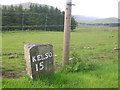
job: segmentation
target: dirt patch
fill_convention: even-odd
[[[12,78],[16,78],[16,75],[14,74],[4,74],[3,73],[2,78],[7,78],[11,79]]]
[[[27,74],[25,70],[17,72],[18,71],[10,70],[5,70],[7,71],[3,71],[2,74],[2,78],[9,78],[7,79],[19,78],[23,75]]]
[[[16,73],[12,70],[6,70],[2,72],[2,78],[13,78],[18,77],[14,74]]]

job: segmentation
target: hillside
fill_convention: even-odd
[[[118,18],[112,17],[111,18],[107,18],[95,20],[91,21],[91,23],[118,23]]]
[[[88,21],[99,19],[100,18],[95,17],[92,17],[80,15],[74,15],[74,18],[79,22],[83,21],[81,22]]]
[[[93,24],[98,23],[103,23],[101,24],[106,23],[118,23],[118,18],[113,17],[107,18],[103,18],[91,17],[87,16],[75,15],[74,18],[80,23],[89,23]]]
[[[44,6],[46,5],[43,4],[34,3],[30,2],[26,2],[26,3],[15,4],[12,6],[17,6],[22,5],[24,9],[25,8],[29,9],[30,5],[36,5],[41,6],[39,5]],[[48,7],[52,7],[48,5],[47,5]]]
[[[35,4],[36,6],[36,3],[27,2],[27,3],[14,4],[13,6],[17,6],[22,5],[24,7],[22,8],[27,8],[28,9],[31,4]]]
[[[31,5],[44,6],[46,6],[50,8],[53,7],[48,5],[35,3],[30,2],[26,2],[26,3],[13,4],[11,5],[16,6],[23,5],[21,6],[25,9],[29,9],[30,5]],[[1,8],[3,6],[1,5],[0,5]],[[7,6],[11,6],[9,5],[4,5]]]

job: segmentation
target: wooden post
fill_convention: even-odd
[[[67,63],[68,65],[69,59],[69,53],[70,39],[71,25],[71,12],[72,4],[72,0],[67,0],[66,5],[65,15],[64,20],[64,39],[63,52],[63,64],[62,62],[63,68]]]

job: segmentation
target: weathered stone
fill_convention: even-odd
[[[11,59],[16,57],[13,55],[9,55],[8,58]]]
[[[119,48],[113,48],[113,50],[119,50]]]
[[[25,44],[24,47],[24,52],[27,68],[27,72],[33,80],[34,79],[37,77],[37,76],[47,74],[53,73],[53,46],[49,44],[45,45],[45,44],[29,43],[27,44]]]

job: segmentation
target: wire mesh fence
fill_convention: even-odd
[[[64,15],[55,14],[39,13],[21,13],[9,12],[5,12],[3,13],[2,14],[2,30],[17,30],[15,29],[20,30],[41,30],[52,31],[50,30],[54,31],[52,30],[58,31],[62,31],[64,27]]]

